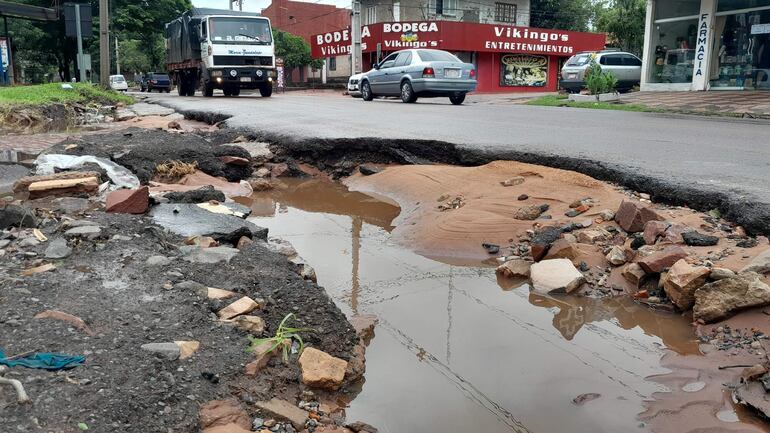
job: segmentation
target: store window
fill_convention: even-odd
[[[376,6],[369,6],[366,10],[364,24],[366,25],[373,24],[377,22],[376,11]]]
[[[668,22],[655,23],[653,28],[652,41],[655,48],[654,57],[654,62],[651,67],[650,82],[655,83],[692,83],[693,74],[698,20],[694,18]]]
[[[505,23],[515,23],[516,21],[517,5],[508,3],[495,3],[495,21]]]
[[[336,71],[337,65],[337,61],[336,57],[329,57],[328,60],[328,70],[331,71]]]
[[[500,86],[507,87],[545,87],[547,82],[548,62],[547,57],[541,56],[522,54],[506,54],[501,56],[500,73]]]
[[[430,0],[433,11],[435,15],[454,16],[456,15],[458,6],[457,5],[457,0]]]
[[[719,0],[714,25],[714,46],[711,54],[710,85],[712,89],[747,89],[770,90],[770,0]]]

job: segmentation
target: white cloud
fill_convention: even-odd
[[[270,5],[271,0],[243,0],[243,11],[258,12]],[[193,0],[193,5],[197,7],[203,7],[223,9],[228,9],[228,0]],[[352,1],[348,0],[317,0],[310,3],[332,4],[341,7],[345,7],[350,8]]]

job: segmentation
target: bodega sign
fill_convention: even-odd
[[[329,57],[350,54],[351,50],[351,33],[349,29],[345,29],[343,30],[329,32],[317,35],[313,38],[312,53],[313,57]],[[316,56],[316,48],[317,46],[321,56]]]
[[[466,52],[497,52],[568,56],[578,52],[603,49],[607,38],[602,34],[488,24],[444,21],[377,23],[362,27],[362,52],[375,52],[378,45],[386,52],[412,48],[427,48]],[[347,29],[314,36],[311,41],[312,56],[316,58],[326,57],[350,53],[351,34]]]

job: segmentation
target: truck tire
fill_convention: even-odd
[[[236,96],[236,97],[240,95],[241,88],[233,88],[231,91],[231,96]]]
[[[259,90],[262,97],[269,97],[272,95],[273,89],[272,85],[269,82],[268,84],[264,84],[260,86]]]
[[[214,88],[212,84],[203,82],[201,86],[204,98],[205,97],[212,97]]]
[[[186,82],[185,77],[181,74],[177,74],[177,92],[179,96],[186,96]]]

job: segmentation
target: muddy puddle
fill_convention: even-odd
[[[283,186],[240,201],[253,207],[252,222],[270,228],[270,235],[288,240],[316,270],[318,281],[346,314],[376,314],[380,321],[367,351],[365,383],[346,411],[348,420],[364,420],[385,432],[408,431],[431,432],[646,432],[649,427],[636,416],[644,410],[643,402],[666,388],[645,378],[667,372],[659,362],[666,350],[682,355],[697,355],[698,345],[690,324],[681,316],[644,309],[625,298],[597,299],[570,297],[546,297],[530,294],[528,286],[513,287],[498,281],[493,268],[481,263],[450,264],[414,253],[391,240],[392,220],[399,215],[399,207],[325,181],[286,181]]]

